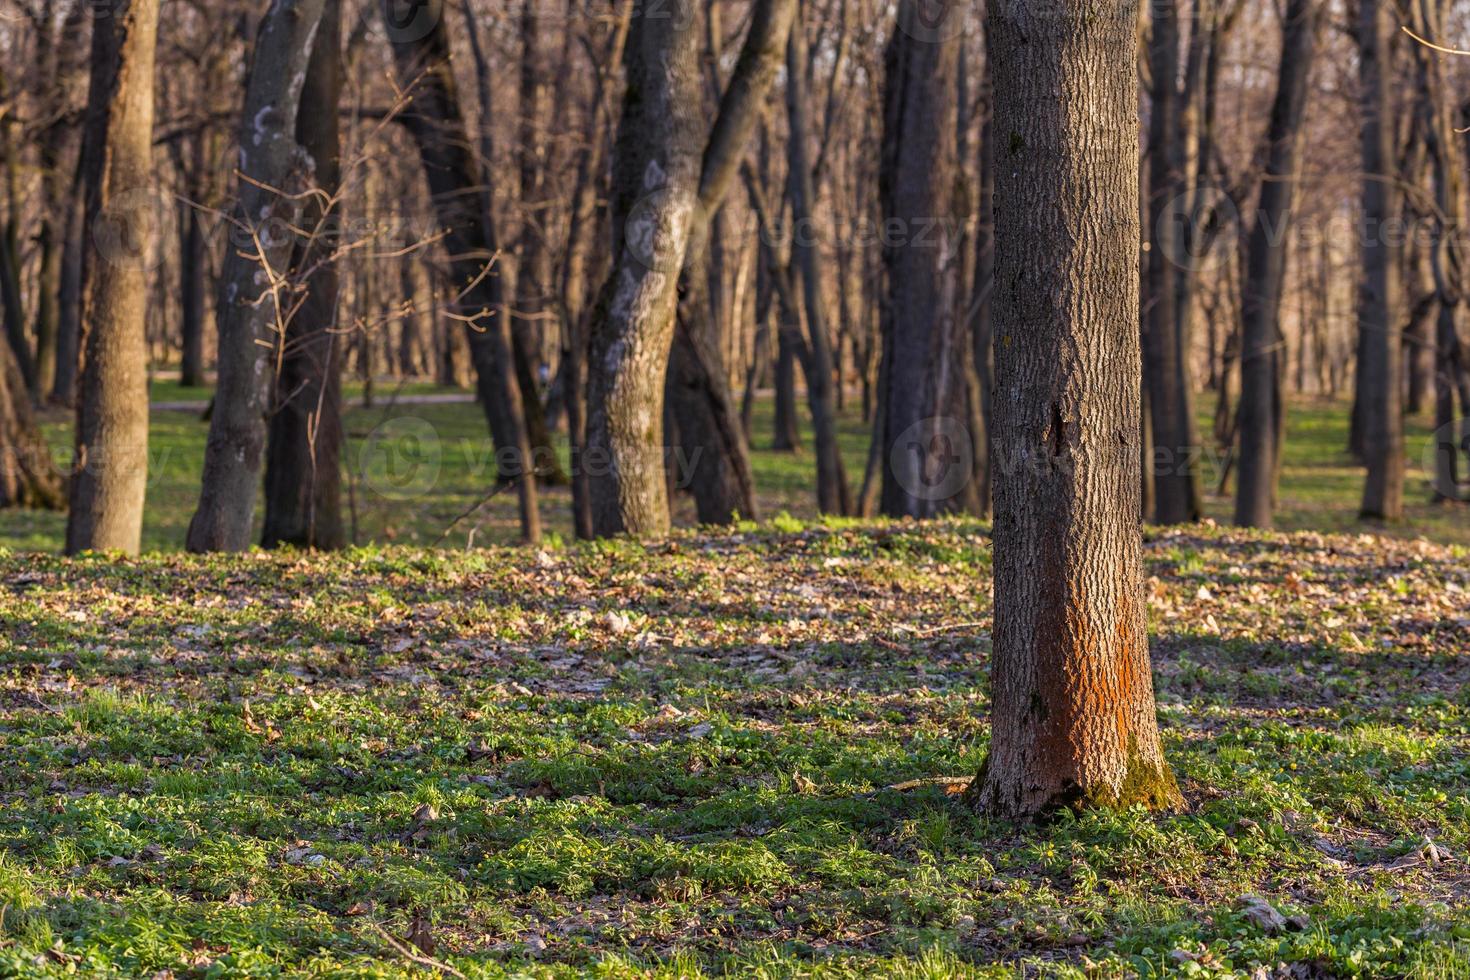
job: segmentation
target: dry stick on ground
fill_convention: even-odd
[[[451,966],[436,959],[427,956],[410,948],[396,939],[378,924],[371,922],[367,924],[378,933],[390,946],[398,954],[416,965],[440,971],[449,975],[460,978],[465,978],[465,974]]]

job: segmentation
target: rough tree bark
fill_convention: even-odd
[[[625,49],[626,92],[614,155],[611,212],[615,238],[612,265],[591,318],[586,465],[594,534],[660,537],[671,529],[664,451],[664,392],[676,315],[678,280],[684,261],[698,203],[704,135],[698,93],[699,26],[694,0],[677,0],[668,17],[635,16]]]
[[[1139,228],[1134,5],[1098,0],[1064,0],[1052,5],[996,4],[989,12],[997,146],[996,210],[995,589],[992,734],[988,759],[972,790],[974,803],[990,813],[1025,819],[1063,806],[1174,806],[1181,798],[1160,747],[1149,661],[1139,519]]]
[[[1290,0],[1286,9],[1278,83],[1267,130],[1260,192],[1248,247],[1248,264],[1242,300],[1242,386],[1238,410],[1239,466],[1235,520],[1242,527],[1271,527],[1277,469],[1279,412],[1285,411],[1277,396],[1285,366],[1279,317],[1288,261],[1288,228],[1296,186],[1302,128],[1321,6],[1318,0]]]
[[[487,190],[473,156],[450,61],[450,45],[442,0],[384,0],[384,11],[401,86],[413,96],[401,118],[416,142],[449,259],[452,288],[449,307],[465,325],[471,360],[476,373],[478,396],[493,436],[501,479],[517,481],[522,537],[530,543],[541,539],[536,480],[528,478],[534,466],[514,367],[509,323],[497,312],[504,309],[504,284],[496,265],[496,241]],[[390,25],[410,25],[400,31]]]
[[[238,201],[229,221],[230,241],[220,278],[217,306],[218,377],[206,448],[199,504],[188,529],[186,547],[193,552],[239,552],[250,548],[266,433],[267,398],[274,368],[294,306],[287,270],[293,251],[299,207],[293,196],[311,180],[310,165],[295,138],[301,94],[325,0],[273,0],[258,31],[241,119]]]
[[[927,0],[903,0],[887,55],[880,191],[886,228],[901,230],[883,249],[888,281],[880,404],[882,512],[888,516],[931,517],[963,505],[972,474],[961,467],[973,446],[968,429],[968,323],[958,306],[959,244],[944,219],[957,214],[957,81],[961,43],[960,31],[922,22]],[[963,18],[967,7],[949,6],[945,17]]]
[[[296,245],[289,268],[303,275],[305,294],[288,324],[274,384],[265,470],[265,513],[261,544],[268,548],[283,545],[330,550],[346,546],[346,535],[341,512],[341,450],[343,443],[340,369],[342,332],[338,329],[339,279],[333,251],[339,244],[340,205],[337,199],[341,173],[338,112],[343,81],[340,0],[326,0],[310,57],[296,122],[296,140],[310,161],[313,194],[305,198],[300,226],[309,237]]]
[[[1367,519],[1395,520],[1401,517],[1404,468],[1401,394],[1401,343],[1396,318],[1401,288],[1396,236],[1385,233],[1385,226],[1396,213],[1394,123],[1392,111],[1389,43],[1392,9],[1380,0],[1360,0],[1357,29],[1362,106],[1362,275],[1358,303],[1358,329],[1361,342],[1358,366],[1361,397],[1362,450],[1367,472],[1360,514]]]
[[[85,328],[66,551],[111,550],[136,553],[140,547],[148,462],[148,406],[146,338],[147,264],[154,214],[152,188],[152,141],[155,54],[159,9],[157,0],[127,0],[119,6],[94,12],[91,77],[88,94],[86,188],[90,253],[83,312]]]

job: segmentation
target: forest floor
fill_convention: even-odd
[[[464,392],[420,383],[403,384],[384,380],[374,384],[372,406],[363,406],[361,384],[347,385],[345,477],[346,519],[355,543],[442,546],[512,542],[518,534],[514,493],[485,501],[496,469],[481,410],[474,403],[422,403],[425,398],[462,397]],[[1374,533],[1470,545],[1470,521],[1462,509],[1431,506],[1425,466],[1431,427],[1427,417],[1407,419],[1406,520],[1390,527],[1366,527],[1357,520],[1364,470],[1347,455],[1348,408],[1345,403],[1302,398],[1291,405],[1276,523],[1283,529]],[[154,382],[152,402],[172,408],[153,412],[150,475],[144,527],[145,550],[180,550],[196,503],[208,424],[200,418],[211,394],[206,389],[185,389],[173,382]],[[806,431],[807,451],[793,454],[771,451],[772,402],[764,397],[756,401],[752,463],[760,501],[767,519],[789,514],[801,521],[815,518],[815,462]],[[65,515],[0,511],[0,547],[58,551],[64,539]],[[849,481],[859,486],[866,465],[870,427],[862,421],[857,397],[851,396],[839,430]],[[1212,446],[1199,462],[1208,515],[1227,524],[1233,512],[1232,498],[1216,494],[1225,459]],[[570,492],[563,486],[542,491],[542,524],[552,536],[571,539]],[[45,429],[60,463],[69,459],[72,436],[69,413],[53,410],[44,415]],[[695,524],[693,501],[681,495],[675,501],[679,523]],[[1213,421],[1202,410],[1201,431],[1210,433]],[[199,413],[176,410],[189,401],[198,404]]]
[[[1165,748],[1189,802],[1177,815],[1088,814],[1023,828],[976,817],[957,795],[986,752],[990,547],[985,524],[806,524],[788,517],[760,529],[678,537],[663,546],[550,544],[545,551],[366,548],[335,557],[259,554],[227,559],[161,555],[134,561],[0,554],[0,976],[595,976],[994,976],[1470,976],[1470,557],[1464,545],[1350,535],[1242,533],[1211,528],[1147,533],[1151,630]]]

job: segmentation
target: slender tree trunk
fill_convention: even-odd
[[[193,138],[189,163],[188,186],[192,201],[179,204],[181,230],[180,255],[182,356],[181,361],[181,385],[191,388],[204,386],[204,345],[208,267],[208,253],[200,207],[207,203],[209,178],[206,145],[208,137],[202,131]]]
[[[80,362],[82,296],[84,288],[85,183],[82,176],[88,166],[84,139],[77,172],[63,210],[65,217],[65,234],[62,252],[59,293],[55,377],[50,399],[56,404],[71,407],[75,401]]]
[[[91,77],[88,98],[86,182],[90,237],[95,246],[85,286],[85,361],[81,376],[66,549],[71,554],[87,550],[113,550],[136,554],[140,547],[148,468],[148,399],[146,338],[147,268],[154,217],[152,146],[155,53],[159,10],[157,0],[128,0],[121,7],[94,11]]]
[[[265,516],[261,543],[268,548],[282,545],[331,550],[347,545],[341,510],[341,451],[343,443],[340,366],[341,334],[338,329],[339,279],[333,250],[339,242],[336,230],[341,218],[337,198],[341,173],[341,153],[338,114],[342,84],[340,0],[325,0],[305,79],[296,124],[296,140],[312,162],[315,194],[306,198],[301,225],[310,238],[296,245],[291,270],[306,270],[305,296],[287,327],[270,417],[265,479]]]
[[[826,514],[846,515],[852,511],[853,504],[840,450],[833,382],[833,361],[822,292],[821,261],[814,214],[816,195],[813,171],[808,155],[811,128],[808,116],[810,97],[807,87],[808,43],[799,15],[787,46],[787,84],[789,176],[789,188],[794,226],[793,255],[800,274],[809,353],[806,375],[809,408],[812,416],[817,469],[818,510]]]
[[[1363,276],[1358,302],[1358,329],[1362,341],[1360,363],[1362,446],[1367,473],[1361,509],[1363,518],[1393,520],[1401,518],[1404,467],[1400,380],[1401,344],[1396,318],[1401,289],[1397,247],[1393,235],[1385,233],[1385,224],[1394,216],[1396,195],[1392,182],[1395,175],[1394,120],[1390,94],[1390,36],[1392,11],[1379,0],[1360,0],[1358,34],[1362,107],[1363,232],[1362,239]]]
[[[1152,85],[1148,152],[1149,170],[1148,204],[1150,247],[1147,257],[1148,303],[1145,360],[1154,447],[1152,456],[1156,522],[1178,524],[1199,519],[1193,462],[1196,456],[1187,419],[1190,403],[1187,378],[1187,350],[1182,350],[1179,277],[1186,274],[1178,265],[1185,254],[1177,213],[1186,194],[1178,75],[1180,47],[1177,0],[1163,0],[1153,5],[1149,52]]]
[[[389,30],[400,82],[414,94],[402,119],[417,144],[435,211],[445,232],[444,244],[449,256],[452,283],[449,309],[464,324],[479,397],[495,442],[500,479],[516,481],[523,538],[529,542],[540,541],[540,521],[536,480],[531,478],[533,462],[513,360],[510,328],[504,317],[504,285],[496,264],[496,241],[488,195],[472,153],[450,62],[449,38],[442,0],[383,0],[387,23],[409,25],[403,30]]]
[[[557,486],[570,483],[553,445],[540,392],[541,342],[555,307],[551,301],[551,254],[545,237],[549,206],[545,198],[544,148],[541,136],[542,116],[542,76],[539,51],[540,21],[539,0],[523,0],[520,35],[522,48],[517,156],[518,160],[521,222],[515,281],[516,285],[515,313],[511,325],[515,366],[529,439],[540,480]]]
[[[997,132],[1008,135],[997,151],[996,221],[995,577],[992,732],[988,759],[972,791],[979,807],[1004,817],[1027,818],[1063,806],[1171,808],[1182,801],[1161,749],[1150,673],[1139,519],[1139,229],[1134,7],[1097,0],[1067,0],[1044,9],[1017,4],[993,5],[989,15]]]
[[[631,26],[625,61],[628,82],[613,164],[612,218],[615,231],[612,268],[592,318],[586,454],[594,532],[599,536],[660,537],[670,530],[670,518],[664,454],[664,391],[676,316],[677,286],[698,205],[703,137],[698,89],[698,17],[637,17]]]
[[[295,194],[307,180],[296,133],[301,80],[305,77],[325,0],[274,0],[259,29],[242,114],[239,201],[230,226],[232,244],[222,269],[217,307],[219,348],[218,379],[206,448],[199,504],[185,540],[190,552],[238,552],[250,548],[266,435],[267,397],[293,311],[288,280],[299,208]]]
[[[934,224],[937,217],[956,214],[956,101],[960,32],[934,28],[935,40],[923,29],[921,0],[902,0],[887,57],[887,83],[881,178],[885,226],[902,230],[884,249],[889,292],[886,310],[884,389],[879,398],[882,406],[882,513],[891,516],[929,517],[962,506],[972,475],[966,385],[969,341],[958,305],[959,258],[956,238]],[[950,17],[962,17],[964,7],[950,7]]]
[[[992,407],[994,383],[993,335],[994,331],[993,300],[995,285],[995,254],[994,239],[995,217],[995,154],[992,100],[987,99],[987,115],[981,129],[976,251],[971,326],[972,355],[978,380],[976,392],[981,424],[975,433],[974,452],[979,474],[978,493],[982,514],[987,515],[992,511],[993,479],[991,460]],[[987,56],[986,69],[986,86],[989,91],[989,60]]]
[[[1320,7],[1319,0],[1288,0],[1278,84],[1268,127],[1264,168],[1255,219],[1249,238],[1247,272],[1242,304],[1242,388],[1239,406],[1239,472],[1235,519],[1243,527],[1271,527],[1279,452],[1279,428],[1283,411],[1279,394],[1286,363],[1279,317],[1289,255],[1289,230],[1308,86],[1312,66]]]

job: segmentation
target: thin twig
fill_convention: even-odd
[[[397,940],[375,922],[367,923],[400,955],[417,965],[438,970],[452,976],[466,980],[465,974],[445,963],[413,950]]]

